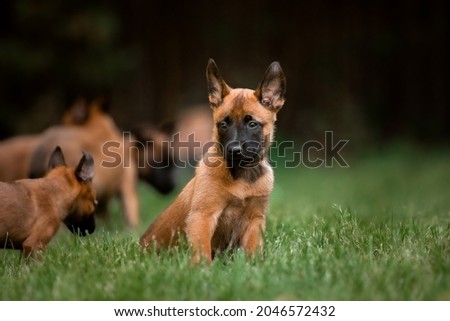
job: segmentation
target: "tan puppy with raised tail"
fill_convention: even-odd
[[[283,105],[286,84],[283,72],[278,62],[273,62],[268,68],[262,81],[256,90],[229,87],[222,78],[216,65],[211,58],[207,66],[207,79],[210,105],[213,110],[214,127],[213,132],[213,145],[203,157],[196,170],[195,177],[190,181],[172,204],[151,225],[141,238],[140,243],[143,248],[150,248],[154,246],[158,249],[177,245],[180,236],[186,237],[194,253],[193,262],[197,263],[203,260],[210,262],[217,252],[238,247],[242,247],[248,255],[262,252],[266,213],[274,181],[272,169],[268,162],[267,156],[273,134],[277,113]]]
[[[25,258],[32,256],[38,251],[42,251],[57,232],[62,221],[74,233],[83,236],[95,230],[94,210],[97,202],[95,192],[92,186],[92,179],[94,175],[94,161],[90,154],[84,153],[76,168],[67,168],[61,148],[58,146],[51,155],[49,163],[49,172],[44,178],[19,180],[12,183],[0,183],[0,248],[15,249],[21,249]]]

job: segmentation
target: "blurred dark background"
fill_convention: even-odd
[[[360,1],[285,1],[281,0],[219,1],[116,1],[2,0],[0,4],[0,137],[40,131],[59,121],[63,111],[79,93],[99,94],[107,92],[112,96],[111,112],[120,126],[126,130],[136,122],[149,121],[156,123],[172,118],[177,112],[192,104],[207,103],[205,69],[209,57],[214,58],[225,80],[233,87],[256,87],[269,63],[279,60],[287,76],[287,103],[279,115],[278,131],[285,137],[304,139],[322,137],[325,130],[334,130],[340,138],[350,139],[356,144],[383,144],[390,141],[403,140],[423,144],[447,143],[450,137],[449,74],[449,0]]]

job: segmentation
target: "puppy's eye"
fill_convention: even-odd
[[[228,123],[226,121],[222,121],[218,123],[218,128],[223,130],[228,128]]]
[[[247,125],[250,129],[254,129],[258,127],[259,125],[259,123],[255,121],[250,121],[250,123],[249,121]]]

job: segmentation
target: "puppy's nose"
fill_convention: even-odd
[[[233,156],[240,157],[242,154],[242,150],[240,145],[238,144],[230,146],[229,146],[228,150],[228,154],[231,156]]]
[[[97,207],[98,206],[98,202],[95,198],[94,202],[94,206]]]

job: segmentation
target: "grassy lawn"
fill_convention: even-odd
[[[137,244],[138,237],[152,220],[175,196],[161,197],[148,186],[140,185],[142,224],[140,231],[128,231],[122,227],[122,220],[117,203],[112,204],[112,218],[109,225],[99,223],[100,227],[93,235],[85,238],[76,238],[64,230],[51,242],[42,262],[23,264],[17,251],[0,250],[0,300],[302,300],[450,300],[450,151],[430,151],[426,152],[390,150],[349,160],[350,168],[292,169],[276,169],[276,184],[268,217],[265,254],[264,260],[247,260],[241,252],[219,258],[210,266],[191,267],[188,254],[183,250],[172,256],[142,253]]]

